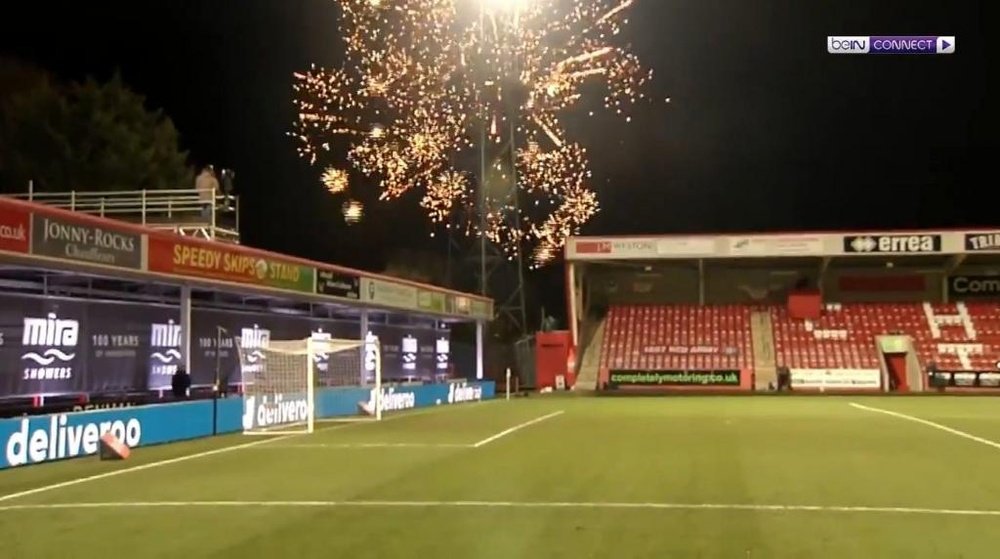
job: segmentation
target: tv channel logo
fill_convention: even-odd
[[[956,38],[952,36],[827,36],[827,49],[829,54],[953,54],[955,50]]]
[[[870,52],[870,37],[866,36],[827,36],[828,53],[833,54],[866,54]]]

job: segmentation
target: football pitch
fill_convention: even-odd
[[[136,450],[130,461],[114,463],[88,458],[0,472],[0,557],[145,557],[194,558],[309,557],[660,558],[776,558],[997,557],[1000,538],[1000,399],[969,397],[656,397],[606,398],[554,396],[441,407],[392,415],[380,423],[322,423],[312,435],[269,437],[232,436]]]

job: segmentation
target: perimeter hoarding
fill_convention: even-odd
[[[316,294],[354,300],[360,299],[361,281],[360,276],[351,273],[320,269],[317,271]]]
[[[68,216],[44,216],[36,213],[32,218],[31,249],[32,254],[84,263],[135,270],[144,270],[143,235],[112,223],[97,225],[90,220],[83,220]]]
[[[51,267],[56,260],[65,263],[67,269],[76,270],[81,264],[168,275],[174,278],[224,282],[368,303],[398,310],[465,316],[478,319],[492,319],[492,302],[402,280],[371,276],[358,272],[233,245],[183,237],[113,220],[72,213],[43,206],[0,197],[0,252],[43,257],[35,263],[38,267]],[[475,307],[456,313],[455,297],[473,301]]]
[[[736,388],[741,385],[741,373],[737,370],[616,370],[609,373],[608,388],[643,387],[729,387]]]
[[[0,296],[0,396],[122,391],[145,386],[150,345],[150,324],[168,321],[175,313],[164,307],[129,305],[115,305],[77,300]]]
[[[217,280],[311,294],[315,292],[316,269],[293,262],[257,256],[231,245],[198,243],[178,238],[154,235],[149,237],[149,271],[212,280]]]
[[[267,405],[256,399],[226,398],[219,400],[216,409],[210,400],[153,405],[75,413],[67,413],[0,420],[0,470],[97,454],[100,436],[109,431],[130,447],[141,447],[240,431],[255,418],[268,415]],[[390,413],[407,409],[491,400],[496,392],[493,381],[456,381],[447,383],[412,386],[386,386],[381,395],[385,411]],[[363,406],[373,400],[373,390],[349,388],[345,389],[319,389],[314,397],[317,418],[358,415]]]
[[[363,301],[382,306],[398,308],[415,311],[419,309],[419,302],[418,288],[412,285],[395,283],[372,278],[361,278],[361,297]]]
[[[947,285],[949,296],[953,299],[959,300],[975,298],[994,299],[1000,299],[1000,275],[956,275],[947,278]]]
[[[31,217],[29,212],[14,208],[0,207],[0,251],[4,251],[24,254],[29,252],[30,246]]]
[[[183,363],[178,309],[169,306],[133,303],[116,303],[73,299],[0,296],[0,397],[46,394],[92,394],[169,389],[172,376]],[[314,335],[345,339],[360,339],[360,323],[297,316],[204,309],[192,310],[191,366],[189,371],[194,385],[214,385],[217,367],[224,382],[237,383],[242,379],[237,344],[242,341],[244,352],[258,351],[266,341],[304,339]],[[382,341],[382,372],[385,379],[410,377],[432,380],[449,363],[447,330],[376,325],[372,330]],[[317,377],[322,385],[356,383],[361,374],[358,355],[341,352],[317,361]],[[350,378],[349,371],[358,366],[358,377]]]

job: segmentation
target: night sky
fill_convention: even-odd
[[[603,116],[571,123],[590,150],[603,210],[585,234],[662,233],[984,225],[1000,223],[997,207],[982,203],[996,182],[986,164],[987,103],[991,100],[987,76],[996,71],[985,51],[986,1],[969,1],[637,0],[626,36],[655,75],[650,96],[657,101],[640,110],[631,124]],[[338,202],[321,190],[317,172],[296,157],[292,141],[284,135],[292,123],[291,73],[313,63],[336,65],[340,48],[335,29],[338,10],[333,0],[166,0],[83,2],[16,3],[28,16],[4,16],[0,22],[0,52],[31,61],[66,79],[106,78],[119,68],[126,82],[173,118],[193,161],[236,169],[236,186],[243,198],[243,236],[248,245],[379,271],[389,251],[416,248],[445,249],[442,240],[426,241],[430,229],[414,204],[370,210],[365,224],[349,228],[342,224]],[[898,57],[828,55],[826,35],[957,35],[957,54]],[[558,272],[534,274],[534,282],[558,285]]]

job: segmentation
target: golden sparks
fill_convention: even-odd
[[[328,167],[321,176],[322,183],[331,194],[339,194],[347,191],[348,185],[348,171],[332,167]]]
[[[298,118],[290,135],[297,140],[299,155],[314,164],[345,157],[352,168],[378,185],[380,200],[393,200],[416,188],[422,195],[419,202],[434,223],[461,228],[471,235],[483,235],[504,247],[509,256],[527,249],[533,265],[541,265],[555,258],[570,237],[598,211],[598,199],[587,183],[591,177],[585,149],[569,138],[560,121],[589,96],[603,92],[603,108],[629,121],[628,106],[646,98],[643,90],[651,75],[628,48],[615,43],[634,0],[336,0],[343,11],[339,32],[345,42],[346,62],[336,70],[314,67],[295,75],[294,90]],[[494,149],[511,141],[516,147],[513,164],[488,170],[502,179],[516,177],[519,204],[487,191],[476,206],[479,165],[471,155],[474,148]],[[348,171],[328,166],[321,179],[330,193],[348,191]],[[345,219],[357,221],[364,211],[359,202],[349,200],[343,207]],[[475,206],[481,217],[465,211]],[[470,221],[458,225],[459,215]]]
[[[342,208],[342,213],[345,221],[349,226],[357,223],[362,219],[364,212],[364,207],[362,203],[356,200],[348,200],[343,203]]]

